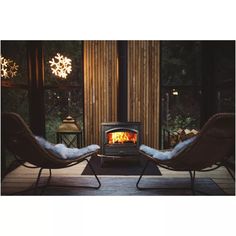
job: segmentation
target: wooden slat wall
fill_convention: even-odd
[[[160,116],[159,111],[159,98],[160,88],[159,84],[160,78],[160,52],[159,41],[128,41],[128,121],[141,121],[143,125],[143,143],[150,146],[155,148],[159,148],[159,120]]]
[[[93,143],[101,144],[100,123],[107,122],[117,121],[117,100],[118,78],[117,45],[115,41],[84,41],[84,109],[85,145]],[[159,63],[159,41],[128,41],[128,121],[141,121],[143,125],[143,143],[152,147],[159,148],[159,93],[160,89],[159,84],[159,72],[160,68]]]
[[[84,41],[84,125],[85,145],[88,145],[94,143],[101,145],[101,137],[100,126],[102,122],[108,122],[117,121],[117,93],[118,79],[117,56],[117,50],[116,41]]]

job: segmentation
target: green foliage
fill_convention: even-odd
[[[194,127],[194,129],[197,125],[197,120],[194,118],[190,116],[177,115],[172,118],[174,119],[170,119],[169,124],[169,130],[172,132],[176,132],[179,128],[184,129],[186,128],[191,129]]]
[[[15,112],[19,114],[24,118],[27,123],[28,121],[29,114],[28,105],[28,91],[26,90],[17,89],[13,88],[9,89],[10,88],[2,88],[1,92],[2,110],[4,112]]]
[[[62,121],[61,121],[60,117],[48,117],[50,118],[46,120],[46,139],[51,142],[54,143],[56,143],[56,131],[59,126],[60,125]]]

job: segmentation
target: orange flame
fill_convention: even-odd
[[[108,143],[110,144],[119,143],[134,143],[134,145],[137,141],[137,134],[133,132],[112,132],[107,134],[108,139]]]

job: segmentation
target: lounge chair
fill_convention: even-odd
[[[140,181],[144,174],[147,167],[150,162],[154,162],[156,165],[169,170],[176,171],[188,171],[190,174],[191,184],[191,188],[193,195],[196,192],[194,187],[195,179],[195,172],[198,171],[204,172],[207,171],[211,171],[223,166],[227,169],[233,179],[235,180],[234,175],[228,166],[227,161],[230,157],[234,156],[235,140],[235,115],[231,113],[219,113],[214,115],[208,120],[194,140],[191,142],[184,148],[170,159],[163,159],[158,158],[158,155],[152,155],[142,150],[138,152],[147,159],[146,165],[144,167],[136,184],[136,187],[141,190],[144,189],[151,189],[146,187],[140,187]]]
[[[89,161],[89,157],[97,155],[98,150],[89,151],[88,147],[88,151],[83,153],[83,155],[78,156],[72,159],[62,159],[52,152],[42,147],[37,141],[35,137],[22,118],[18,114],[9,112],[11,113],[2,113],[2,142],[10,152],[14,154],[14,156],[19,163],[24,166],[28,168],[39,168],[37,179],[35,185],[29,189],[25,190],[21,192],[17,193],[18,194],[28,191],[34,190],[36,195],[37,189],[42,188],[42,193],[45,188],[53,185],[49,185],[51,178],[52,173],[51,169],[56,169],[67,168],[78,164],[84,161],[86,161],[92,170],[95,177],[98,183],[97,186],[67,186],[60,185],[55,187],[83,187],[99,189],[101,184],[94,170]],[[43,169],[49,169],[49,176],[46,185],[39,186],[39,182],[41,174]]]

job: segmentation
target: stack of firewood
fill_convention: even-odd
[[[170,136],[170,143],[172,147],[176,145],[178,143],[185,140],[197,135],[198,133],[198,131],[194,129],[191,130],[187,129],[182,129],[180,128],[177,132],[173,132]]]

